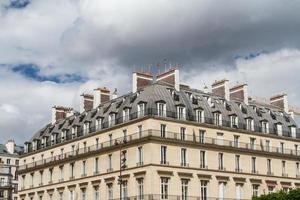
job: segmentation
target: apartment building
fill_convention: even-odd
[[[4,144],[0,144],[0,200],[14,200],[18,199],[17,191],[18,187],[17,185],[18,181],[17,171],[19,164],[19,157],[22,151],[23,151],[23,147],[19,146],[15,144],[14,140],[9,140]]]
[[[300,187],[300,146],[300,132],[288,108],[287,94],[273,96],[268,103],[249,97],[246,83],[229,88],[228,80],[215,81],[212,85],[212,93],[195,89],[179,83],[179,70],[173,68],[156,76],[146,72],[137,72],[133,74],[132,92],[118,97],[115,90],[112,94],[108,88],[96,88],[93,94],[81,94],[81,113],[76,112],[71,108],[55,106],[52,111],[52,122],[41,129],[24,145],[25,154],[21,155],[19,173],[19,199],[24,200],[64,200],[135,199],[181,199],[185,200],[232,199],[251,199],[251,197],[280,190],[288,190]]]

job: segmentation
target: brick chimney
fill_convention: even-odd
[[[139,90],[151,84],[152,84],[154,79],[152,74],[151,73],[143,72],[135,72],[133,73],[132,86],[132,92],[134,93]]]
[[[216,81],[218,80],[216,80],[212,85],[212,93],[215,95],[223,97],[227,100],[230,100],[229,85],[229,81],[225,79],[221,80]]]
[[[180,86],[179,75],[179,70],[175,68],[171,68],[171,69],[167,71],[157,75],[156,78],[156,80],[157,82],[166,83],[175,87],[175,88],[178,92],[180,88],[179,84]]]
[[[230,95],[230,100],[235,100],[242,101],[246,104],[248,104],[248,85],[246,84],[240,84],[238,85],[237,85],[229,89]]]
[[[74,114],[73,108],[66,107],[60,106],[56,106],[52,107],[52,123],[53,125],[56,121],[64,119],[67,117],[68,117]]]
[[[102,88],[100,88],[94,89],[94,95],[93,108],[97,108],[100,104],[107,102],[110,100],[110,90],[108,88],[104,87]]]
[[[278,94],[280,95],[276,95],[270,98],[270,104],[274,106],[276,106],[280,108],[286,112],[287,113],[289,112],[288,103],[288,98],[287,94]]]
[[[90,94],[82,94],[80,97],[80,113],[85,112],[83,111],[88,111],[93,109],[93,104],[94,96]]]

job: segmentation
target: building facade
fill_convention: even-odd
[[[300,133],[295,122],[287,109],[287,95],[274,96],[268,105],[248,97],[246,85],[239,85],[229,89],[227,80],[215,82],[212,86],[212,92],[196,90],[179,84],[179,70],[171,69],[166,72],[158,75],[155,83],[153,75],[146,73],[133,73],[133,92],[119,97],[115,93],[111,97],[108,88],[99,88],[94,90],[94,96],[83,94],[81,104],[84,111],[80,113],[74,112],[71,108],[53,107],[53,121],[36,133],[24,146],[25,153],[21,156],[19,172],[19,199],[24,200],[56,199],[63,200],[136,199],[196,199],[204,200],[213,199],[251,199],[251,197],[276,191],[282,189],[286,191],[300,187],[300,149]]]
[[[16,200],[18,197],[17,193],[18,187],[17,185],[18,181],[17,171],[19,164],[19,157],[23,149],[23,147],[17,146],[13,140],[9,140],[6,144],[0,144],[0,200]]]

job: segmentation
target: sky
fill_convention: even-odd
[[[288,93],[289,104],[300,107],[300,36],[300,0],[253,0],[249,1],[231,0],[226,1],[212,0],[153,0],[149,1],[131,0],[50,0],[0,0],[0,143],[13,138],[18,144],[22,144],[51,120],[51,108],[55,105],[69,106],[79,110],[79,94],[91,92],[95,87],[104,86],[117,89],[120,95],[131,91],[131,76],[133,69],[146,70],[151,64],[154,71],[166,61],[169,65],[179,65],[181,82],[201,90],[205,85],[209,87],[216,80],[227,78],[232,86],[238,83],[247,83],[250,95],[265,100],[276,94]]]

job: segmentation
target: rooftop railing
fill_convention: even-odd
[[[259,152],[272,153],[287,155],[293,155],[295,156],[300,155],[300,150],[297,150],[285,148],[282,149],[277,147],[270,146],[266,146],[261,144],[251,143],[238,142],[229,140],[220,139],[208,137],[202,137],[196,134],[185,134],[183,139],[181,133],[173,132],[163,132],[163,133],[159,130],[153,130],[151,129],[129,135],[125,137],[117,138],[110,140],[94,145],[89,146],[82,148],[78,148],[66,153],[60,154],[20,166],[18,170],[22,170],[39,166],[47,164],[53,162],[61,161],[69,158],[76,157],[79,155],[89,154],[95,152],[111,148],[117,145],[119,141],[123,141],[123,144],[126,140],[126,143],[140,140],[144,138],[148,138],[159,139],[163,140],[166,139],[184,143],[196,144],[201,145],[213,145],[216,147],[224,147],[236,149],[247,150],[251,150]]]
[[[61,138],[61,133],[51,133],[56,135],[55,139],[51,140],[51,138],[47,136],[46,142],[42,143],[42,140],[38,139],[38,143],[34,146],[30,142],[25,153],[30,153],[30,152],[48,147],[80,137],[94,133],[99,131],[104,130],[113,126],[125,123],[129,121],[147,116],[151,117],[152,116],[165,118],[176,119],[184,121],[190,121],[195,122],[201,124],[209,124],[216,125],[222,127],[228,127],[236,129],[245,130],[255,132],[261,132],[267,134],[279,135],[276,127],[270,127],[266,130],[262,128],[262,126],[255,124],[250,127],[245,123],[240,122],[235,124],[230,121],[226,120],[220,120],[216,121],[214,118],[206,117],[200,117],[188,112],[185,116],[180,115],[176,112],[170,111],[160,111],[156,108],[149,108],[143,111],[132,113],[128,116],[124,116],[120,117],[114,119],[110,121],[106,120],[101,125],[95,126],[90,126],[87,131],[83,129],[83,126],[77,126],[77,132],[73,133],[71,132],[71,128],[67,131],[65,136]],[[283,129],[281,134],[284,136],[291,137],[291,130]],[[114,123],[110,122],[113,121]]]

